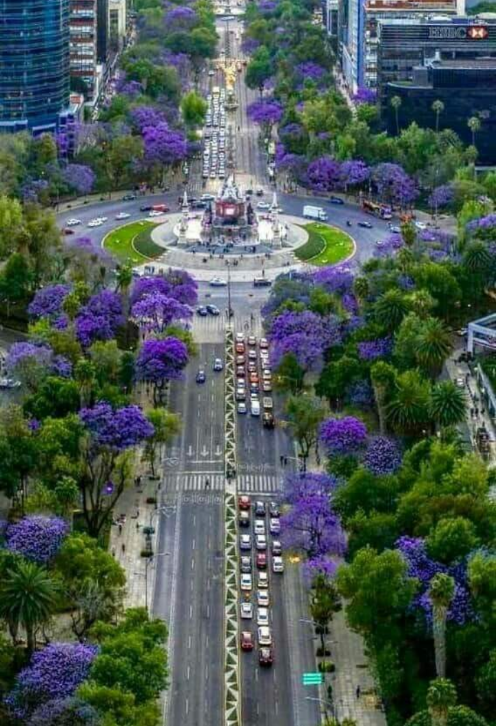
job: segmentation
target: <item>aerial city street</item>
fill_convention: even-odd
[[[496,713],[495,532],[496,512],[496,170],[496,3],[471,0],[133,0],[4,0],[0,5],[0,711],[0,724],[14,726],[494,726]]]

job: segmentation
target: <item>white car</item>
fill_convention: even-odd
[[[251,535],[245,534],[241,535],[240,536],[240,541],[239,539],[240,549],[243,550],[251,550]]]
[[[268,579],[268,573],[264,571],[260,571],[258,574],[257,586],[259,590],[264,590],[268,589],[269,580]]]
[[[256,519],[254,523],[254,531],[255,535],[265,535],[265,522],[261,519]]]
[[[236,342],[240,342],[243,343],[244,341],[244,334],[240,332],[236,333],[236,339],[235,337]]]
[[[265,535],[259,534],[260,535],[256,535],[255,541],[257,550],[262,551],[267,549],[267,540]]]
[[[245,403],[243,402],[238,402],[237,409],[238,414],[246,414],[247,412],[247,407]]]
[[[243,619],[252,619],[253,615],[253,606],[251,603],[247,602],[242,602],[240,608],[240,617]]]
[[[416,223],[415,221],[415,226],[418,230],[423,231],[427,229],[427,225],[425,223],[417,221]]]
[[[106,216],[98,218],[103,223],[107,221],[108,221],[108,217],[104,217]]]
[[[150,211],[148,216],[151,217],[155,217],[162,216],[164,212],[153,210],[151,211]]]
[[[267,608],[269,605],[269,599],[270,601],[269,593],[268,591],[260,590],[258,590],[256,595],[257,599],[257,603],[258,607]]]
[[[215,287],[222,287],[227,286],[227,281],[221,278],[215,277],[210,280],[209,285]]]
[[[263,211],[267,211],[271,208],[269,203],[261,201],[257,203],[257,210]]]
[[[272,569],[274,573],[280,573],[284,572],[284,563],[282,557],[278,556],[277,557],[273,557],[272,562]]]
[[[271,646],[272,642],[271,632],[269,627],[262,626],[258,628],[258,642],[260,646]]]
[[[130,214],[125,212],[118,213],[115,217],[116,220],[123,220],[128,218],[131,216]]]
[[[103,223],[101,219],[93,219],[88,223],[88,227],[97,227],[102,225]]]
[[[252,589],[252,578],[250,574],[242,574],[241,577],[241,585],[240,583],[241,590],[246,591],[251,591]]]
[[[260,607],[258,607],[257,614],[257,625],[262,626],[269,626],[269,612],[268,608]]]
[[[270,533],[273,535],[278,535],[280,532],[280,522],[277,518],[272,518],[269,525],[270,529]]]
[[[66,226],[70,227],[79,225],[82,223],[81,220],[75,218],[71,218],[66,222]]]

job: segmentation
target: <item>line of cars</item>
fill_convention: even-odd
[[[237,333],[235,341],[236,385],[235,397],[237,404],[237,414],[245,414],[249,411],[252,417],[262,417],[263,427],[273,429],[275,424],[273,413],[273,400],[271,396],[272,386],[272,376],[268,349],[269,345],[267,339],[261,338],[258,342],[256,336],[251,335],[245,340],[243,333]]]
[[[245,621],[257,621],[256,639],[252,630],[248,630],[246,622],[242,622],[240,646],[243,651],[250,652],[258,645],[258,661],[261,666],[271,666],[274,661],[274,644],[271,627],[270,608],[271,601],[269,571],[275,574],[284,573],[281,542],[277,538],[280,533],[280,512],[277,502],[270,501],[267,508],[264,501],[256,501],[253,506],[248,495],[239,495],[238,500],[238,520],[240,561],[240,588],[242,595],[240,606],[240,620]],[[254,542],[256,555],[252,558],[252,546]],[[270,536],[270,548],[267,533],[267,523]],[[257,572],[253,572],[253,558]],[[256,576],[256,592],[253,591]],[[255,612],[253,599],[257,603]]]
[[[205,143],[204,141],[202,176],[203,179],[216,179],[214,178],[224,179],[226,174],[226,113],[224,105],[226,100],[225,89],[217,89],[206,97],[208,106],[205,122],[206,127],[204,133]]]

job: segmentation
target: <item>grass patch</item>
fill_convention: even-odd
[[[309,236],[307,242],[295,251],[296,257],[301,260],[319,266],[335,264],[347,258],[353,253],[354,247],[352,240],[347,234],[336,228],[320,223],[311,223],[304,226]]]
[[[133,264],[141,264],[147,261],[148,259],[157,257],[163,254],[164,250],[153,242],[150,234],[152,230],[158,224],[146,220],[129,223],[114,230],[107,235],[104,241],[104,247],[116,257],[120,260]]]

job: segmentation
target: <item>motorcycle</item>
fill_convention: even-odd
[[[351,221],[347,220],[346,225],[348,226],[346,227],[351,227],[352,225]]]

